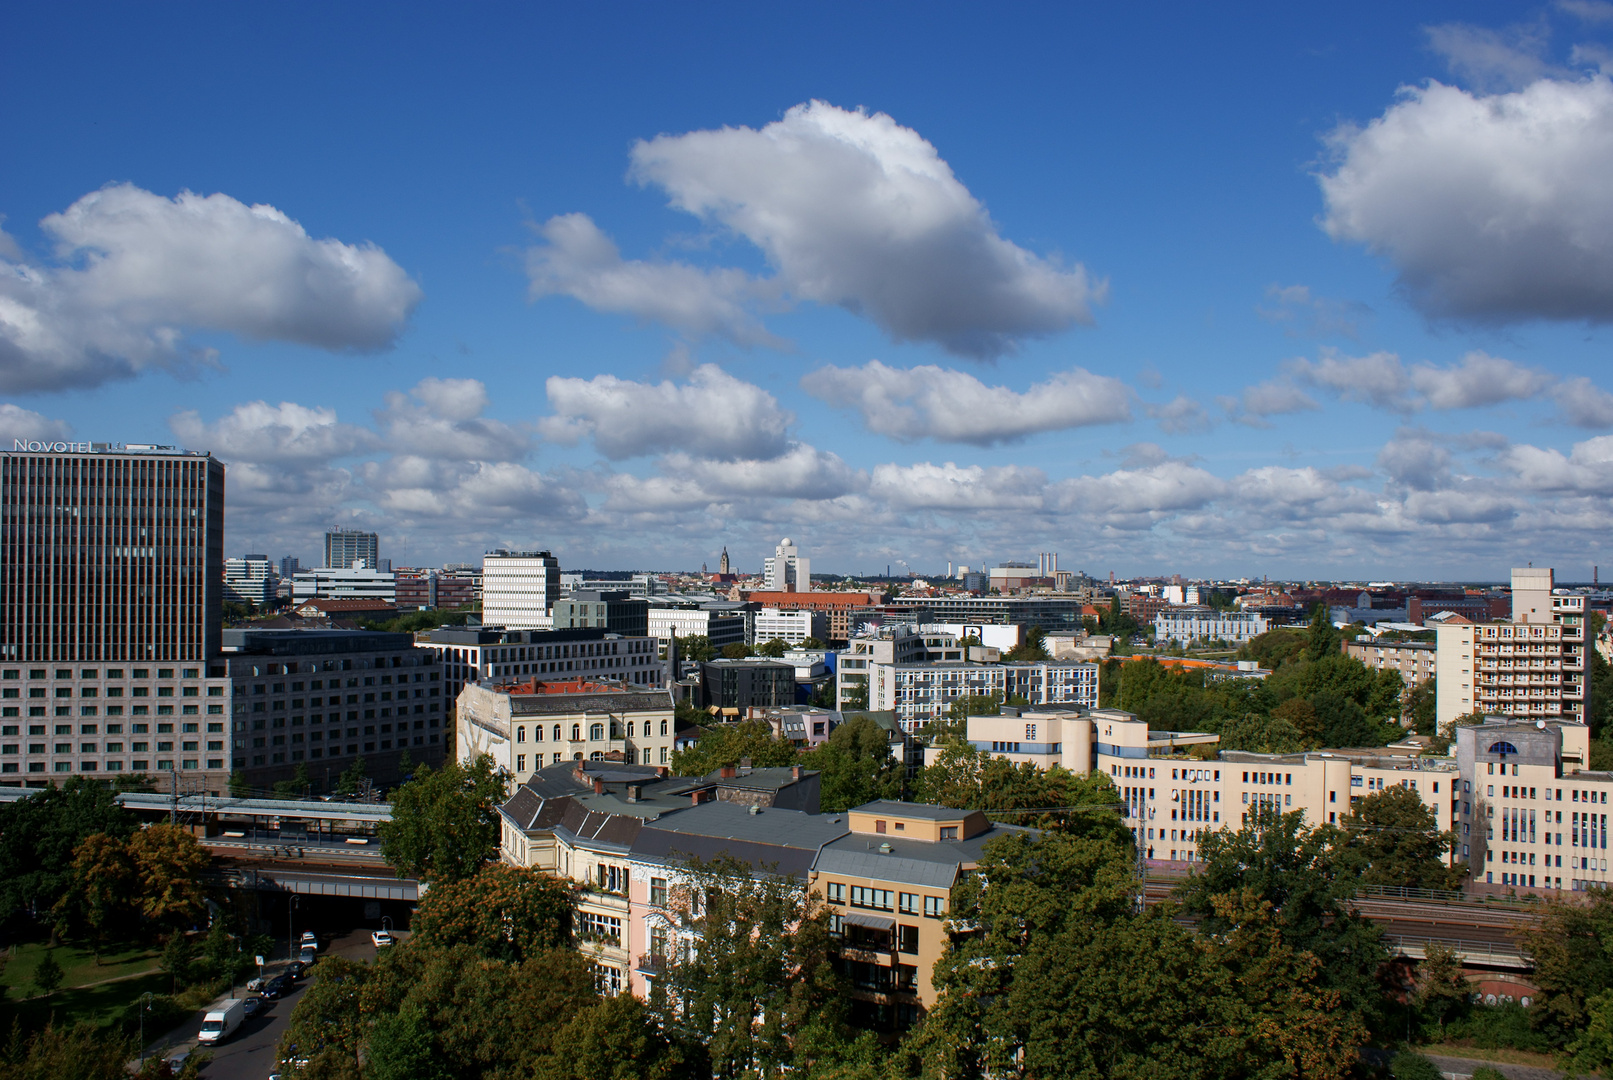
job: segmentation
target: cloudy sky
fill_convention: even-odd
[[[12,10],[0,54],[0,436],[178,443],[228,462],[228,550],[316,558],[327,525],[372,527],[400,565],[476,559],[489,546],[549,546],[571,568],[695,568],[724,546],[749,571],[788,534],[826,571],[920,570],[1060,552],[1062,567],[1123,575],[1497,578],[1529,559],[1579,581],[1609,555],[1613,445],[1613,3],[1567,0],[1554,4],[1268,5],[1246,16],[1203,5],[976,6],[342,5],[29,5]]]

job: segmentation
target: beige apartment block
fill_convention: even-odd
[[[1552,570],[1528,568],[1512,571],[1512,618],[1509,622],[1471,623],[1453,617],[1437,627],[1437,722],[1443,732],[1461,716],[1479,713],[1527,719],[1584,723],[1588,715],[1589,683],[1586,673],[1584,596],[1564,594],[1554,589]]]
[[[1375,671],[1389,670],[1398,672],[1408,687],[1435,677],[1437,670],[1437,648],[1435,642],[1377,641],[1368,638],[1358,638],[1345,644],[1345,653]]]

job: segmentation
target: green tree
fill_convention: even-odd
[[[1348,839],[1340,857],[1345,868],[1354,872],[1362,884],[1401,888],[1449,890],[1459,888],[1466,875],[1465,865],[1451,867],[1444,858],[1458,843],[1455,831],[1440,832],[1435,816],[1416,791],[1396,785],[1368,795],[1355,802],[1340,826]]]
[[[847,990],[833,970],[827,912],[807,893],[803,882],[723,856],[711,862],[693,860],[680,866],[669,904],[699,948],[674,951],[655,983],[649,1008],[660,1030],[705,1048],[714,1077],[774,1076],[798,1064],[791,1034],[812,1023],[840,1023]]]
[[[731,643],[722,649],[723,658],[732,660],[745,659],[755,654],[755,650],[751,646],[741,643]]]
[[[786,766],[798,763],[799,755],[792,742],[775,738],[771,727],[764,721],[748,720],[733,724],[714,725],[702,728],[696,744],[673,752],[670,768],[673,774],[683,776],[702,776],[725,766],[736,765],[744,758],[749,758],[753,767],[771,767]]]
[[[1413,685],[1405,692],[1404,714],[1412,721],[1413,729],[1417,734],[1428,735],[1436,735],[1437,697],[1436,677],[1430,677]]]
[[[252,789],[243,770],[237,769],[231,772],[228,782],[229,795],[234,798],[248,798],[252,794]]]
[[[1472,987],[1464,975],[1461,958],[1452,947],[1437,941],[1429,941],[1425,946],[1425,957],[1418,965],[1417,976],[1416,1003],[1425,1020],[1437,1024],[1442,1040],[1446,1023],[1470,1010]]]
[[[43,1028],[26,1035],[20,1025],[13,1025],[7,1044],[0,1051],[0,1080],[126,1080],[129,1060],[134,1051],[133,1043],[89,1022],[82,1021],[70,1027],[60,1027],[49,1021]],[[180,1074],[180,1080],[190,1080],[196,1070]]]
[[[297,763],[292,779],[279,781],[274,784],[274,797],[278,799],[298,799],[306,797],[311,788],[311,778],[306,763]]]
[[[1260,753],[1295,753],[1309,748],[1307,741],[1299,729],[1287,719],[1276,715],[1265,717],[1255,713],[1247,713],[1240,717],[1223,722],[1218,746],[1219,750],[1239,750]]]
[[[467,765],[452,760],[436,770],[421,765],[414,778],[394,791],[391,819],[377,826],[384,857],[400,877],[416,877],[435,886],[474,876],[496,852],[499,834],[497,807],[505,798],[506,782],[488,755],[482,755]]]
[[[933,763],[919,774],[917,801],[960,809],[976,809],[991,812],[993,817],[1011,824],[1091,835],[1106,835],[1131,848],[1131,835],[1120,820],[1120,795],[1106,775],[1101,773],[1076,774],[1057,765],[1045,770],[1028,763],[1013,763],[962,742],[954,742],[944,747]]]
[[[36,968],[33,977],[34,985],[41,995],[47,995],[54,992],[61,984],[65,974],[54,956],[54,950],[48,948]]]
[[[780,638],[774,638],[754,649],[754,654],[773,658],[781,658],[790,646]]]
[[[364,759],[360,756],[355,758],[346,770],[340,774],[334,790],[336,794],[346,797],[353,796],[359,792],[367,778]]]
[[[820,771],[820,809],[826,813],[837,813],[876,799],[900,799],[906,768],[891,754],[888,732],[866,716],[856,716],[837,726],[824,744],[802,756],[802,765]]]
[[[1249,892],[1256,902],[1266,902],[1281,914],[1281,940],[1288,948],[1313,954],[1321,962],[1325,988],[1339,991],[1341,1006],[1372,1025],[1378,1023],[1382,1001],[1375,975],[1387,957],[1379,928],[1353,910],[1349,902],[1356,887],[1351,869],[1341,861],[1342,834],[1328,825],[1305,827],[1301,811],[1286,814],[1252,810],[1245,825],[1237,832],[1225,830],[1209,833],[1200,842],[1201,868],[1177,889],[1185,912],[1199,917],[1201,931],[1221,935],[1234,929],[1217,905],[1218,898]]]
[[[160,967],[171,976],[171,992],[177,992],[179,983],[188,978],[195,955],[194,949],[183,931],[174,930],[169,936],[159,960]]]
[[[807,636],[800,644],[800,648],[807,650],[822,650],[827,647],[824,641],[812,636]]]
[[[59,787],[47,787],[0,809],[0,924],[14,922],[20,918],[42,919],[71,888],[76,850],[86,837],[99,833],[126,839],[136,828],[133,817],[116,804],[110,788],[75,775]]]
[[[866,678],[848,684],[846,691],[844,704],[846,709],[853,710],[866,710],[869,706],[869,686]]]
[[[700,662],[707,662],[716,658],[717,652],[712,646],[707,636],[702,635],[675,638],[676,655],[680,658]]]
[[[56,904],[55,911],[61,925],[80,922],[91,931],[97,954],[108,935],[132,914],[139,892],[137,872],[127,844],[122,838],[97,833],[85,838],[75,850],[72,876],[69,887]]]
[[[602,998],[567,1021],[555,1038],[556,1051],[538,1061],[532,1080],[694,1080],[695,1074],[682,1048],[671,1045],[656,1027],[643,1003],[630,994]]]
[[[1428,1058],[1410,1051],[1403,1051],[1395,1055],[1390,1066],[1390,1072],[1394,1080],[1443,1080],[1444,1075],[1436,1063]]]
[[[205,893],[201,879],[211,859],[191,833],[175,825],[161,823],[139,830],[128,840],[128,850],[139,886],[139,902],[142,913],[155,922],[177,928],[192,924],[204,909]]]
[[[484,957],[516,963],[569,944],[575,900],[570,886],[556,878],[535,870],[495,863],[484,864],[474,876],[435,884],[421,900],[413,921],[413,942],[423,948],[471,947]]]
[[[453,1080],[457,1075],[451,1064],[440,1056],[431,1026],[419,1008],[415,1007],[377,1017],[370,1032],[365,1075],[366,1080]]]
[[[1306,654],[1311,660],[1315,661],[1339,652],[1341,641],[1339,633],[1331,621],[1329,609],[1326,605],[1320,603],[1314,606],[1310,623],[1307,630]]]
[[[1577,1072],[1581,1070],[1605,1074],[1613,1064],[1613,989],[1607,989],[1587,999],[1585,1005],[1587,1020],[1585,1026],[1565,1047],[1565,1065]]]
[[[1613,892],[1593,890],[1577,895],[1574,902],[1549,901],[1538,920],[1517,936],[1523,948],[1535,961],[1534,983],[1541,990],[1534,1006],[1535,1025],[1561,1044],[1586,1028],[1590,1020],[1590,1000],[1613,988],[1613,952],[1606,943],[1613,942]]]
[[[949,705],[947,719],[954,721],[964,721],[970,716],[999,716],[1004,699],[1000,692],[989,695],[964,695],[953,699]]]
[[[1006,655],[1005,659],[1018,662],[1023,661],[1029,662],[1050,660],[1050,655],[1045,647],[1045,631],[1038,625],[1032,625],[1026,633],[1024,642],[1010,650]]]

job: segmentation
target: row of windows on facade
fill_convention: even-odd
[[[83,760],[78,762],[77,772],[90,773],[102,771],[102,763],[95,760]],[[75,771],[73,761],[56,761],[51,763],[51,773],[70,773]],[[130,762],[128,771],[140,773],[151,771],[151,761],[138,759]],[[179,768],[184,771],[201,769],[201,759],[180,759]],[[123,760],[109,760],[104,763],[104,772],[125,772]],[[0,774],[16,774],[20,771],[18,762],[0,762]],[[170,759],[157,759],[154,770],[166,773],[174,768],[174,761]],[[28,773],[46,773],[46,763],[40,761],[26,762]],[[206,769],[224,769],[224,759],[207,759]]]
[[[358,744],[334,745],[329,747],[328,757],[333,758],[356,755],[361,752],[368,753],[398,749],[406,749],[410,744],[408,737],[401,737],[395,740],[385,739]],[[257,754],[250,757],[251,765],[255,767],[270,764],[282,764],[288,761],[286,750],[267,754]],[[327,756],[321,747],[313,747],[307,750],[291,750],[289,759],[292,763],[307,760],[320,760]],[[413,746],[437,745],[440,741],[440,735],[433,734],[428,737],[414,736]],[[233,759],[233,768],[247,768],[247,758],[238,756]]]
[[[922,915],[938,919],[945,915],[947,897],[937,896],[861,886],[848,886],[843,883],[827,882],[825,886],[825,897],[829,903],[846,904],[853,907],[885,911],[896,910],[903,914],[918,915],[922,906]]]
[[[656,764],[665,765],[669,763],[669,749],[663,745],[659,750],[659,762],[652,761],[652,748],[647,747],[640,749],[630,747],[623,750],[623,762],[630,765],[637,764],[647,765]],[[519,753],[516,757],[516,770],[519,773],[527,770],[527,755]],[[588,760],[600,761],[604,759],[604,753],[596,750],[588,753]],[[533,754],[534,768],[541,768],[544,763],[542,753]],[[551,764],[557,764],[564,760],[562,752],[553,752]],[[579,751],[572,753],[572,759],[579,761],[584,760],[584,754]]]
[[[74,678],[74,668],[47,669],[43,668],[29,668],[27,674],[28,680],[43,680],[51,677],[57,680],[70,680]],[[0,669],[0,680],[12,681],[22,679],[22,669],[16,668]],[[80,668],[77,677],[82,680],[97,680],[101,678],[100,669]],[[105,676],[107,680],[121,680],[125,678],[125,668],[107,668]],[[156,668],[156,679],[174,680],[176,668]],[[137,680],[151,678],[151,668],[132,668],[130,677]],[[200,668],[181,668],[179,678],[191,679],[200,678]]]
[[[1520,785],[1501,785],[1501,798],[1519,800],[1564,801],[1564,789],[1547,787],[1543,788]],[[1608,794],[1607,790],[1582,789],[1569,789],[1568,801],[1590,803],[1599,802],[1604,804],[1608,802]],[[1496,797],[1496,785],[1485,785],[1487,797]],[[1464,790],[1471,792],[1472,781],[1464,781]]]
[[[588,740],[601,741],[606,738],[606,725],[602,721],[588,724]],[[570,726],[571,742],[582,742],[582,724],[574,723]],[[624,738],[617,722],[613,720],[609,725],[609,739]],[[523,725],[516,728],[516,742],[521,745],[527,742],[527,727]],[[533,725],[533,742],[544,741],[545,729],[543,725]],[[642,724],[642,738],[652,738],[652,721],[646,719]],[[563,726],[557,723],[552,726],[552,741],[561,742]],[[670,732],[670,721],[662,718],[659,722],[660,736],[667,736]],[[635,721],[627,721],[625,738],[632,738],[635,734]]]
[[[236,696],[256,696],[287,693],[287,683],[261,684],[237,683],[234,688]],[[410,673],[402,672],[396,678],[396,684],[431,682],[438,681],[438,672],[431,672],[429,681],[426,672],[414,672],[411,680]],[[320,690],[325,688],[325,680],[314,679],[307,682],[295,681],[289,684],[290,693],[302,692],[306,689]],[[390,675],[363,676],[362,685],[366,687],[376,686],[379,678],[379,686],[394,685],[394,677]],[[345,678],[345,687],[357,688],[361,685],[359,676]],[[335,690],[343,687],[343,679],[333,677],[329,682],[329,689]]]
[[[85,705],[79,707],[77,714],[84,717],[95,717],[103,715],[101,706]],[[129,716],[152,716],[150,705],[134,705],[129,708]],[[103,708],[106,717],[124,717],[124,707],[120,705],[108,705]],[[0,706],[0,716],[8,718],[21,716],[20,706]],[[178,714],[188,716],[201,715],[200,706],[192,704],[180,706]],[[49,715],[64,717],[75,715],[72,706],[59,706],[50,711]],[[47,716],[47,708],[43,706],[29,706],[27,715],[32,718]],[[157,705],[156,716],[176,716],[174,705]],[[208,715],[223,715],[223,704],[209,704],[206,711]]]

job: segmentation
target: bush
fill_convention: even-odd
[[[1472,1075],[1471,1080],[1509,1080],[1506,1076],[1497,1069],[1489,1066],[1480,1066]]]
[[[1507,1048],[1549,1054],[1555,1047],[1548,1035],[1532,1027],[1530,1010],[1514,1002],[1491,1006],[1480,1004],[1474,1005],[1469,1015],[1453,1020],[1446,1025],[1445,1036],[1447,1041],[1488,1049]]]
[[[1405,1051],[1396,1055],[1391,1064],[1390,1071],[1395,1080],[1444,1080],[1441,1071],[1431,1059],[1409,1051]]]

